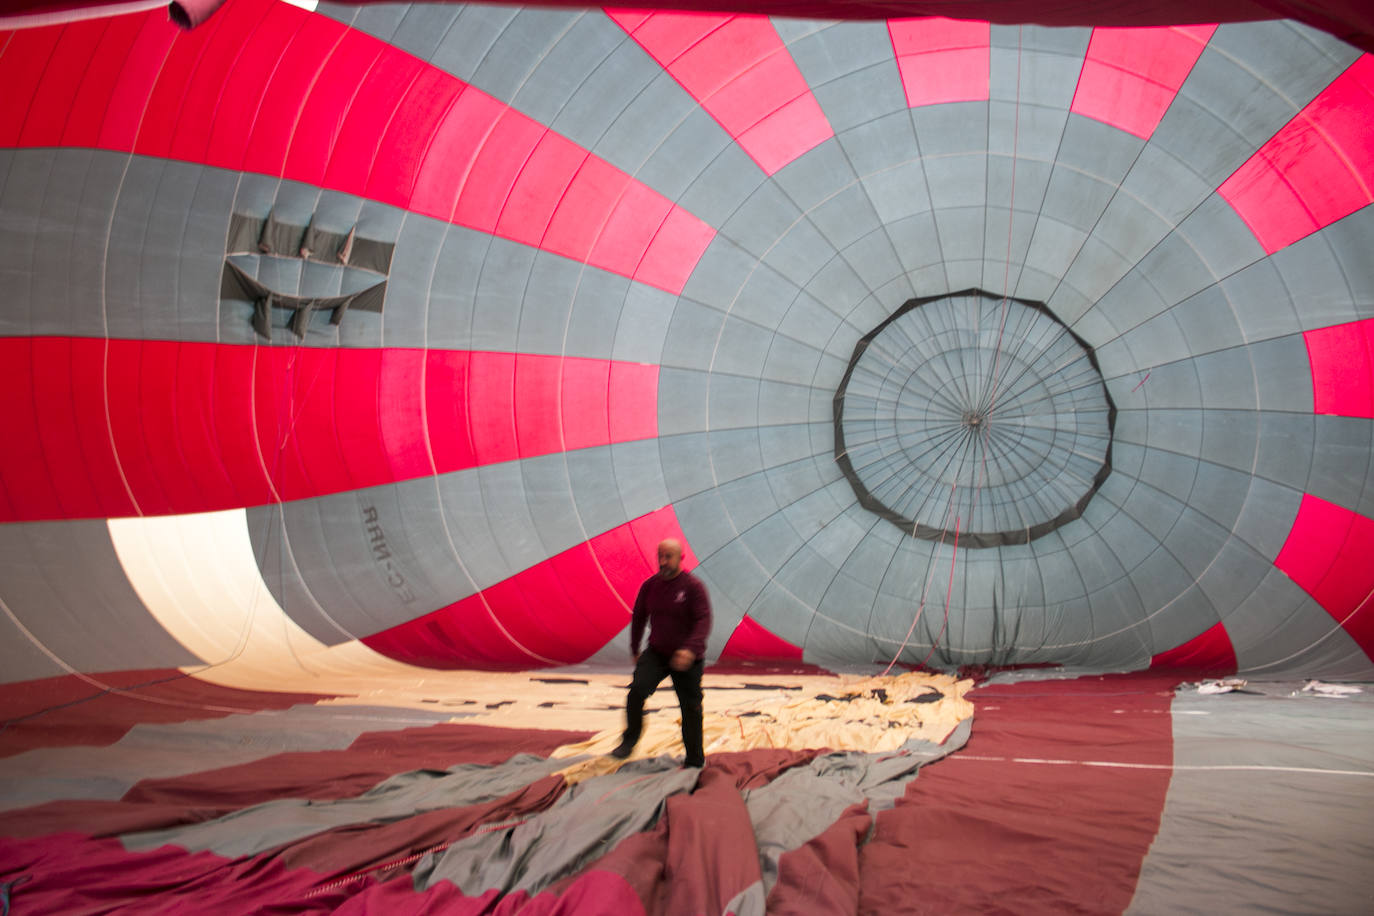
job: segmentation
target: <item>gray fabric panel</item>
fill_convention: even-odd
[[[264,581],[287,615],[318,640],[331,645],[377,633],[457,601],[586,540],[668,504],[656,441],[645,440],[532,458],[360,490],[247,510],[249,531]]]
[[[167,668],[198,664],[203,661],[175,641],[149,613],[127,579],[111,541],[107,524],[101,520],[21,523],[0,525],[0,601],[8,612],[0,616],[5,636],[0,645],[0,684],[66,674],[72,670],[90,672],[146,668]]]
[[[1341,700],[1300,693],[1300,682],[1257,684],[1262,696],[1228,693],[1209,697],[1185,688],[1173,701],[1174,767],[1157,837],[1144,861],[1128,913],[1215,912],[1353,913],[1367,911],[1374,896],[1374,876],[1366,866],[1374,854],[1374,819],[1369,801],[1374,780],[1374,740],[1368,727],[1374,697],[1367,693]]]
[[[700,771],[681,768],[664,758],[628,762],[614,773],[580,782],[562,795],[552,808],[505,829],[494,829],[456,842],[440,854],[427,856],[413,869],[417,891],[443,881],[453,882],[465,896],[475,897],[495,888],[503,894],[522,889],[532,896],[561,877],[576,872],[627,837],[652,827],[660,818],[668,796],[692,791]],[[569,764],[566,759],[557,762],[557,768]]]
[[[377,707],[331,706],[327,708],[305,705],[288,709],[171,724],[137,724],[110,747],[72,747],[34,750],[0,759],[0,810],[26,807],[52,801],[79,799],[117,800],[141,780],[168,778],[256,761],[280,753],[346,749],[361,733],[430,725],[464,715],[456,710],[432,713]]]
[[[0,311],[0,333],[184,340],[258,345],[267,342],[252,329],[254,302],[243,296],[220,299],[221,278],[234,214],[265,219],[269,213],[290,225],[371,239],[396,247],[386,275],[289,258],[238,256],[234,259],[266,286],[285,295],[324,296],[346,294],[387,280],[384,315],[353,309],[338,326],[317,315],[302,340],[283,329],[288,318],[275,318],[274,342],[283,345],[483,349],[658,362],[672,301],[668,294],[636,285],[624,277],[512,242],[347,195],[276,179],[103,151],[45,150],[0,151],[5,219],[0,224],[0,274],[14,281]]]
[[[445,771],[419,770],[393,775],[357,797],[334,800],[281,799],[241,809],[219,818],[190,825],[123,835],[120,839],[127,850],[134,852],[151,850],[170,843],[193,852],[208,851],[227,858],[250,856],[324,831],[353,824],[393,822],[426,811],[484,803],[499,799],[568,765],[568,761],[520,754],[501,764],[458,764]]]

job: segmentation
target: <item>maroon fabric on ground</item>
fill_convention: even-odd
[[[494,890],[473,898],[465,897],[453,884],[442,882],[423,892],[415,892],[408,877],[397,878],[350,898],[334,912],[339,916],[500,916],[566,916],[600,914],[619,916],[644,916],[644,911],[635,893],[619,875],[607,872],[593,872],[580,875],[557,893],[547,891],[532,898],[524,892],[515,892],[502,897]]]
[[[172,669],[117,671],[80,677],[73,675],[35,680],[0,686],[0,717],[7,725],[0,733],[0,758],[39,748],[85,745],[102,746],[115,743],[133,726],[142,723],[168,723],[221,718],[230,715],[316,703],[333,695],[238,690],[206,683]]]
[[[15,912],[79,913],[104,912],[115,906],[136,906],[140,913],[236,914],[250,912],[328,912],[397,870],[409,871],[419,853],[468,836],[490,823],[505,822],[534,814],[548,807],[565,789],[562,777],[549,775],[501,799],[483,804],[443,809],[384,824],[356,824],[325,831],[256,856],[232,860],[207,852],[190,853],[172,845],[145,852],[127,852],[117,837],[97,838],[66,832],[28,839],[0,839],[0,881],[29,877],[14,892]]]
[[[780,857],[778,878],[767,899],[767,912],[773,914],[802,913],[856,913],[859,905],[860,869],[859,850],[873,822],[864,804],[857,804],[847,809],[831,826],[796,850],[788,851]]]
[[[165,828],[211,820],[237,810],[236,806],[218,807],[177,804],[129,804],[123,801],[93,800],[62,800],[0,813],[0,836],[17,837],[32,837],[65,832],[75,832],[94,838]]]
[[[552,805],[567,787],[562,776],[552,775],[538,780],[500,799],[484,804],[438,809],[386,824],[352,824],[323,831],[263,855],[279,857],[285,865],[331,875],[352,876],[366,869],[397,862],[476,832],[483,824],[506,823],[537,814]]]
[[[766,785],[784,772],[796,766],[805,766],[825,751],[817,749],[798,750],[784,749],[755,749],[750,751],[717,753],[708,756],[702,777],[709,773],[720,773],[729,779],[741,791]]]
[[[279,899],[302,900],[321,877],[302,870],[287,872],[280,863],[256,858],[234,861],[207,852],[191,853],[168,846],[142,853],[128,853],[116,837],[95,840],[73,834],[58,834],[30,840],[0,840],[0,881],[10,882],[22,874],[29,878],[12,891],[12,913],[61,913],[68,916],[109,912],[120,906],[136,907],[139,914],[239,914],[254,911],[258,903]]]
[[[1120,913],[1131,901],[1142,861],[1158,829],[1172,765],[1172,724],[1169,712],[1176,675],[1144,674],[991,686],[973,692],[976,711],[972,736],[963,751],[923,770],[894,809],[878,814],[875,835],[861,851],[860,913]],[[1013,762],[1015,758],[1121,762],[1162,766],[1152,769]]]
[[[591,864],[580,873],[564,879],[550,886],[545,892],[557,897],[568,891],[571,887],[595,874],[609,874],[630,889],[639,905],[638,913],[655,914],[663,913],[664,881],[664,864],[667,858],[668,840],[666,821],[661,820],[651,829],[624,839],[605,855]]]
[[[336,799],[357,795],[396,773],[425,768],[442,769],[461,763],[497,764],[523,752],[546,757],[559,746],[584,741],[593,736],[591,732],[503,728],[481,725],[441,723],[430,726],[363,733],[348,748],[336,751],[288,752],[237,765],[175,777],[140,781],[125,794],[123,801],[141,803],[172,803],[240,807],[280,798]]]
[[[709,792],[700,808],[694,807],[689,799],[672,803],[668,817],[661,819],[653,829],[627,838],[581,872],[548,888],[555,897],[563,894],[576,883],[600,872],[611,873],[631,888],[646,914],[653,916],[673,916],[686,912],[677,896],[681,888],[674,878],[674,868],[702,869],[715,853],[705,850],[693,850],[693,844],[701,840],[705,814],[727,814],[733,807],[724,794],[762,786],[791,767],[805,764],[822,752],[814,750],[763,749],[709,755],[696,793]],[[726,901],[748,886],[744,873],[758,875],[758,854],[751,827],[731,817],[730,826],[748,828],[748,850],[735,841],[729,846],[749,861],[723,864],[721,876],[710,878],[716,885],[710,892]],[[674,812],[680,825],[685,825],[689,837],[673,836]],[[730,833],[731,840],[744,840],[737,828]],[[700,897],[704,890],[698,887],[692,894]]]
[[[664,865],[666,883],[663,913],[672,914],[722,914],[726,904],[762,878],[752,823],[739,790],[727,770],[710,767],[703,769],[697,788],[692,794],[668,797],[666,805],[668,844]]]
[[[398,773],[424,768],[443,769],[462,763],[497,764],[520,752],[546,756],[561,745],[586,740],[590,733],[441,723],[432,726],[364,733],[345,750],[283,753],[244,764],[163,779],[140,781],[118,801],[76,800],[54,802],[0,813],[0,835],[22,837],[72,830],[94,838],[212,820],[240,808],[282,798],[325,800],[356,796]]]

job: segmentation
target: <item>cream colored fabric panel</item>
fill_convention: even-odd
[[[388,660],[357,642],[329,647],[310,636],[285,614],[263,581],[252,551],[244,509],[190,515],[111,519],[108,524],[114,547],[131,584],[155,618],[183,646],[208,662],[207,666],[185,669],[202,679],[223,685],[254,689],[323,690],[322,677],[341,686],[355,677],[416,669]]]

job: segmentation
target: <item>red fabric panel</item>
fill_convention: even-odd
[[[56,146],[92,147],[98,144],[102,122],[110,108],[110,101],[125,61],[124,55],[119,49],[126,48],[134,41],[141,26],[137,18],[125,16],[108,20],[103,35],[115,33],[94,45],[83,67],[82,84],[67,108],[63,133]]]
[[[550,130],[539,135],[527,161],[519,163],[520,169],[503,207],[497,229],[499,235],[553,250],[577,260],[586,260],[600,224],[597,211],[607,209],[614,204],[617,186],[630,181],[629,176],[602,162],[601,168],[615,177],[612,187],[602,189],[577,180],[585,163],[590,171],[596,168],[589,163],[590,153]],[[569,206],[564,205],[574,183],[582,193],[573,197],[588,197],[589,210],[583,210],[578,201]]]
[[[771,22],[762,16],[667,12],[645,13],[633,11],[610,10],[606,11],[705,108],[765,172],[770,175],[834,134],[818,103]]]
[[[373,455],[382,476],[394,480],[410,479],[434,473],[438,470],[429,444],[435,433],[435,423],[425,415],[429,394],[427,371],[432,356],[453,351],[426,351],[398,348],[388,348],[378,351],[379,358],[376,397],[384,407],[377,418],[379,435],[374,441],[358,444],[374,450]],[[353,409],[354,401],[346,403],[336,398],[336,410],[340,416]],[[365,397],[372,392],[364,390],[361,396]]]
[[[1306,493],[1284,546],[1274,564],[1316,600],[1341,626],[1370,658],[1374,660],[1374,561],[1374,520]]]
[[[274,99],[274,104],[258,110],[252,133],[252,139],[244,153],[242,170],[270,175],[283,175],[287,169],[286,159],[293,143],[293,137],[307,112],[307,101],[314,105],[317,93],[329,94],[330,88],[320,84],[321,76],[346,33],[341,33],[324,17],[311,17],[306,19],[284,50],[278,63],[273,68],[264,94]]]
[[[657,435],[657,366],[540,355],[402,349],[272,348],[201,343],[75,338],[4,338],[0,340],[0,381],[9,395],[0,405],[0,423],[15,445],[0,452],[0,521],[200,512],[323,495],[497,462]],[[564,445],[564,429],[575,441]]]
[[[514,382],[516,355],[508,353],[474,353],[470,357],[467,388],[469,392],[469,422],[478,465],[512,460],[519,456],[515,428]]]
[[[178,35],[155,17],[131,17],[142,20],[138,33],[126,48],[117,47],[111,52],[117,56],[123,50],[124,65],[101,121],[98,142],[100,149],[131,150],[143,124],[148,102],[168,53]],[[125,37],[113,29],[107,33],[106,42],[116,42]],[[72,114],[82,107],[79,100]],[[83,93],[94,87],[83,86]]]
[[[1374,116],[1374,58],[1367,54],[1358,59],[1265,144],[1217,189],[1247,224],[1267,253],[1272,253],[1352,213],[1374,200],[1374,134],[1368,127]]]
[[[990,71],[990,23],[935,18],[922,19],[893,19],[887,23],[909,107],[964,101],[980,101],[989,99]]]
[[[626,441],[657,437],[658,387],[659,367],[655,365],[623,362],[615,362],[610,365],[608,392],[610,441]]]
[[[609,384],[611,364],[597,360],[569,358],[563,361],[561,397],[561,411],[564,443],[564,450],[580,449],[609,441],[611,412],[609,397]]]
[[[1223,623],[1219,621],[1204,632],[1180,645],[1154,656],[1150,666],[1151,670],[1166,669],[1181,673],[1190,672],[1213,676],[1234,674],[1238,666],[1233,645]]]
[[[72,103],[80,86],[86,66],[102,37],[103,29],[63,30],[39,72],[42,76],[29,108],[25,113],[19,144],[26,146],[54,137],[62,136]],[[37,73],[27,76],[37,79]],[[0,110],[0,119],[5,116]]]
[[[914,899],[930,912],[1003,912],[1059,914],[1067,912],[1120,913],[1130,904],[1143,860],[1158,829],[1172,766],[1171,696],[1178,677],[1140,674],[995,686],[973,692],[976,710],[972,736],[965,750],[921,771],[894,809],[878,814],[875,836],[861,849],[861,913],[900,912]],[[1101,761],[1153,765],[1159,769],[1020,762],[1016,760]]]
[[[682,208],[673,205],[654,232],[652,239],[637,264],[633,277],[680,294],[696,264],[714,237],[715,230]],[[632,200],[636,197],[647,197],[650,193],[632,185],[626,196]],[[598,248],[618,236],[614,224],[598,244]],[[634,211],[630,208],[621,207],[616,210],[626,209],[627,213],[622,222],[628,223]],[[657,282],[647,278],[656,278]]]
[[[517,356],[514,371],[514,398],[513,413],[516,430],[517,453],[521,458],[562,451],[564,447],[561,387],[565,360],[559,357],[542,356],[521,354]]]
[[[177,40],[170,44],[161,69],[151,87],[143,113],[143,123],[131,137],[146,156],[169,156],[174,150],[182,156],[204,157],[208,151],[217,99],[198,106],[192,100],[223,85],[238,58],[237,50],[251,39],[255,21],[242,17],[227,18],[208,23],[204,35],[195,35],[192,41]]]
[[[489,136],[476,153],[472,164],[470,177],[464,182],[454,214],[455,222],[483,231],[495,232],[503,210],[516,182],[546,129],[510,108],[503,108],[492,127]],[[464,94],[477,91],[469,87]]]
[[[179,32],[161,10],[122,18],[117,28],[97,20],[5,33],[0,48],[0,77],[8,89],[0,114],[0,146],[60,146],[65,136],[108,149],[270,174],[380,201],[568,256],[678,293],[715,231],[667,199],[535,121],[405,52],[339,23],[272,0],[234,0],[198,30]],[[791,143],[814,143],[793,112],[785,122],[795,131]],[[99,59],[104,80],[82,79],[81,61]],[[792,66],[790,92],[778,105],[808,91]],[[110,73],[116,61],[123,62],[111,93]],[[773,29],[762,19],[755,28]]]
[[[272,398],[275,388],[269,385],[258,392],[256,363],[260,359],[269,360],[269,354],[256,347],[217,347],[214,354],[214,377],[207,407],[205,391],[187,393],[198,400],[198,410],[208,413],[215,432],[215,448],[205,456],[211,461],[205,467],[222,469],[222,474],[229,479],[237,497],[232,504],[207,504],[216,508],[261,504],[280,498],[274,489],[272,472],[264,458],[265,454],[277,455],[274,435],[263,439],[256,416]],[[112,346],[125,346],[129,344],[111,341]],[[182,417],[188,417],[192,414],[187,410]]]
[[[1374,318],[1305,332],[1304,337],[1310,362],[1313,388],[1313,413],[1374,418]]]
[[[767,897],[766,908],[769,913],[859,913],[860,876],[859,871],[859,849],[865,841],[872,822],[864,804],[850,806],[832,825],[797,849],[782,853],[777,880]]]
[[[295,126],[284,136],[284,167],[281,175],[314,185],[322,184],[343,124],[362,78],[383,53],[383,46],[364,34],[349,29],[339,30],[331,22],[329,26],[337,37],[310,91],[306,106],[294,105],[292,95],[283,96],[280,101],[281,114],[263,113],[263,125],[269,125],[261,140],[250,144],[255,156],[278,158],[266,145],[272,136],[282,137],[280,130],[269,127],[280,119],[300,114]]]
[[[403,443],[418,443],[423,416],[414,411],[417,387],[406,388],[408,410],[392,412],[390,404],[381,398],[382,358],[387,351],[370,350],[345,367],[339,359],[321,361],[318,374],[311,378],[298,375],[299,420],[310,419],[309,433],[330,456],[337,454],[337,464],[314,455],[310,461],[310,491],[347,489],[353,480],[392,479],[391,470],[383,442],[382,417],[391,415],[398,425],[405,421]],[[378,403],[381,407],[374,411],[356,409],[356,404]],[[292,439],[300,441],[306,438],[294,428]]]
[[[1157,28],[1095,29],[1091,38],[1071,108],[1073,112],[1112,125],[1146,140],[1151,136],[1215,30],[1215,25]]]
[[[102,746],[114,743],[136,724],[180,722],[221,718],[228,715],[270,709],[282,709],[331,697],[327,695],[245,691],[206,683],[172,669],[152,669],[54,677],[0,686],[0,715],[8,724],[0,734],[0,758],[38,748],[73,746]]]
[[[37,104],[49,63],[57,52],[57,48],[65,27],[56,26],[0,34],[0,47],[5,50],[0,55],[0,84],[7,88],[0,96],[0,147],[16,147],[24,133],[29,113]]]
[[[207,161],[235,170],[243,169],[246,149],[258,142],[253,133],[259,116],[286,101],[265,94],[269,79],[288,48],[291,40],[304,23],[304,17],[297,16],[295,7],[277,2],[257,11],[247,10],[242,18],[255,21],[245,43],[237,46],[241,49],[226,80],[216,80],[202,92],[188,95],[187,102],[191,106],[202,105],[214,100],[214,120],[208,125]],[[199,161],[198,157],[186,156],[191,161]]]
[[[732,633],[720,655],[722,661],[733,659],[775,659],[801,661],[803,656],[802,649],[775,635],[746,614]]]
[[[362,639],[369,647],[396,660],[425,667],[506,670],[581,662],[595,653],[629,624],[631,606],[642,582],[657,571],[656,550],[658,541],[671,537],[687,543],[671,505],[593,537],[488,588],[431,613]],[[693,565],[684,547],[684,569]]]
[[[604,195],[618,194],[602,220],[600,209],[590,202],[585,205],[589,214],[596,214],[599,226],[590,259],[629,276],[654,275],[673,276],[673,283],[685,283],[688,272],[681,272],[693,259],[691,250],[704,250],[712,236],[701,231],[704,225],[694,226],[685,211],[669,206],[665,200],[641,185],[624,181],[601,164],[589,161],[583,168],[563,204],[563,209],[585,206],[578,201],[590,196],[590,190],[599,186],[606,188]]]
[[[428,422],[426,442],[434,467],[469,467],[478,464],[470,427],[468,405],[472,398],[468,386],[470,355],[467,351],[445,351],[431,350],[424,353],[424,412]]]

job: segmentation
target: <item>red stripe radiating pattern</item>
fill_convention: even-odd
[[[1215,675],[1229,675],[1237,672],[1238,664],[1233,643],[1223,623],[1219,621],[1210,628],[1186,642],[1153,656],[1149,670],[1192,671]]]
[[[495,98],[390,45],[322,16],[273,0],[232,0],[202,27],[185,33],[170,23],[164,11],[0,34],[0,147],[92,147],[273,175],[367,198],[566,256],[677,293],[712,238],[714,229],[619,169]]]
[[[657,12],[608,9],[607,13],[711,114],[757,164],[770,175],[833,135],[833,130],[805,80],[770,20],[763,16],[681,12]]]
[[[1217,27],[1213,24],[1151,28],[1098,28],[1093,31],[1071,107],[1072,112],[1112,125],[1143,139],[1149,139]]]
[[[1374,561],[1374,519],[1305,493],[1296,518],[1275,564],[1325,609],[1356,642],[1370,658],[1374,658]]]
[[[0,404],[0,422],[13,444],[0,452],[0,521],[190,513],[299,499],[554,452],[657,436],[657,366],[557,356],[445,350],[272,348],[202,343],[74,338],[0,338],[0,382],[9,396]]]
[[[1334,80],[1217,189],[1243,219],[1268,254],[1274,252],[1350,214],[1374,201],[1374,113],[1374,58],[1366,53]]]
[[[720,660],[737,659],[758,659],[802,661],[804,650],[773,633],[746,614],[730,636],[720,655]]]
[[[991,25],[987,22],[970,22],[939,18],[889,20],[888,28],[909,107],[964,101],[984,101],[989,98]]]
[[[602,648],[629,623],[632,604],[642,582],[657,570],[657,543],[667,537],[688,544],[671,505],[586,540],[476,594],[421,617],[363,639],[370,648],[393,659],[420,666],[450,669],[521,670],[537,664],[581,662]],[[684,568],[694,565],[685,548]]]
[[[1303,336],[1309,356],[1313,388],[1313,413],[1369,418],[1374,418],[1374,318],[1304,332]]]

